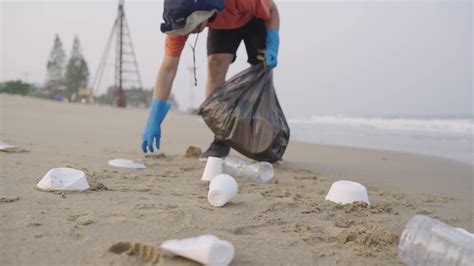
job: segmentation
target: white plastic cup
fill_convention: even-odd
[[[218,238],[212,235],[203,235],[199,237],[179,240],[168,240],[162,243],[160,247],[164,250],[172,253],[198,262],[207,265],[217,265],[221,266],[230,264],[235,254],[235,248],[230,242],[218,239]]]
[[[209,182],[216,176],[222,174],[222,160],[221,158],[213,157],[208,157],[208,159],[201,179],[203,181]]]
[[[325,198],[327,200],[340,204],[348,204],[357,201],[361,201],[370,204],[368,197],[367,189],[361,184],[356,182],[342,180],[333,183],[330,188],[328,193]]]
[[[237,195],[238,189],[238,185],[236,181],[229,175],[221,174],[216,176],[211,180],[208,195],[208,200],[210,204],[216,207],[220,207],[224,205]]]

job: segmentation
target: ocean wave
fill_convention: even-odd
[[[361,127],[372,128],[382,130],[416,132],[449,133],[468,135],[472,135],[474,131],[474,119],[464,118],[393,118],[371,117],[373,118],[361,117],[333,116],[313,116],[308,119],[289,119],[288,122],[295,125],[323,125],[338,126]]]

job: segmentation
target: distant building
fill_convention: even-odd
[[[93,94],[91,89],[85,88],[80,88],[77,93],[73,93],[71,96],[69,100],[71,102],[79,102],[84,103],[91,104],[95,102],[95,98]]]
[[[137,88],[133,88],[124,90],[126,97],[127,107],[142,108],[149,108],[153,95],[153,90],[149,88],[149,90]],[[96,97],[94,102],[101,104],[112,105],[114,98],[114,87],[112,86],[108,88],[107,93]],[[179,106],[174,95],[175,94],[171,94],[168,100],[171,106],[171,109],[178,109]]]

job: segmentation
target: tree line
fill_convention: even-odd
[[[108,87],[106,93],[97,96],[92,94],[91,88],[88,88],[89,80],[89,70],[88,65],[83,55],[79,38],[75,36],[69,58],[68,59],[61,40],[58,34],[55,34],[54,40],[46,65],[46,76],[44,84],[39,86],[20,80],[13,80],[0,83],[0,93],[4,93],[25,95],[56,100],[66,100],[72,102],[85,102],[112,105],[114,100],[115,89],[114,85]],[[127,100],[130,106],[141,107],[148,107],[152,97],[153,89],[133,88],[125,89]],[[174,108],[178,108],[178,103],[172,93],[169,100]]]
[[[45,90],[51,95],[64,93],[69,101],[74,101],[75,96],[78,95],[80,89],[86,89],[89,81],[89,71],[87,63],[82,53],[80,42],[77,36],[74,39],[72,48],[69,59],[66,64],[66,55],[61,41],[58,35],[56,34],[53,47],[51,50],[47,64],[47,76],[45,86]]]
[[[30,95],[60,100],[65,97],[70,101],[76,101],[81,90],[87,90],[87,86],[89,82],[89,70],[88,65],[82,53],[82,49],[80,43],[79,38],[75,35],[69,59],[68,59],[61,40],[58,34],[55,34],[54,43],[49,55],[46,67],[47,71],[46,80],[41,91],[36,91],[33,85],[20,80],[8,81],[0,84],[0,93],[6,93],[26,95]]]

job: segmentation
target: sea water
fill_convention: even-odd
[[[337,116],[313,116],[308,118],[288,118],[288,122],[291,127],[291,140],[325,144],[406,152],[412,153],[446,158],[467,163],[473,164],[473,142],[474,138],[473,131],[473,117],[454,117],[449,118],[423,117],[410,118],[404,117],[359,117]]]

